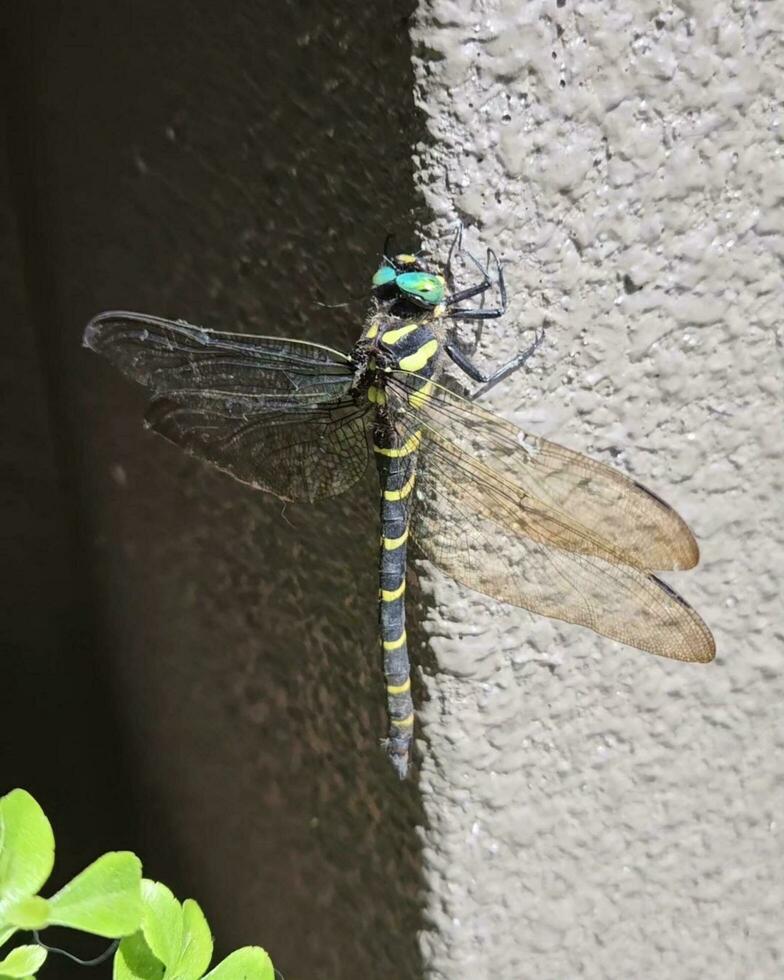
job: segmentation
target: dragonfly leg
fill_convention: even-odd
[[[462,222],[458,222],[454,236],[450,246],[445,265],[445,276],[451,289],[454,281],[452,273],[452,259],[455,252],[462,253],[462,242],[463,226]]]
[[[458,367],[473,380],[480,383],[480,387],[468,396],[473,400],[484,394],[491,388],[517,370],[522,368],[539,347],[544,339],[545,332],[543,328],[537,333],[533,342],[530,346],[518,353],[490,374],[484,372],[471,362],[469,358],[455,345],[447,342],[444,349],[449,356]]]
[[[474,337],[469,350],[469,356],[475,354],[481,342],[484,321],[501,317],[506,313],[508,304],[506,288],[502,265],[496,254],[491,248],[487,250],[486,268],[482,270],[489,279],[489,269],[492,261],[496,266],[496,279],[500,296],[500,304],[497,308],[486,309],[482,308],[476,309],[451,308],[447,314],[450,318],[474,321],[478,324]],[[462,355],[464,363],[468,360],[460,350],[457,355]],[[474,257],[470,256],[474,262],[480,269],[482,268]],[[473,371],[479,371],[475,367]],[[461,367],[465,368],[461,362]]]
[[[451,318],[457,318],[465,320],[483,320],[499,318],[506,312],[506,308],[480,309],[475,310],[467,309],[462,309],[450,310],[448,314]]]
[[[491,253],[488,249],[488,267],[482,266],[480,262],[470,253],[460,248],[461,254],[465,254],[477,269],[482,277],[481,282],[454,293],[446,298],[445,303],[450,310],[454,304],[484,293],[492,286],[492,281],[488,270]],[[451,260],[451,249],[450,251],[450,262]]]
[[[502,265],[496,254],[488,248],[487,259],[487,266],[483,267],[470,253],[465,253],[472,261],[483,275],[483,282],[446,298],[447,316],[454,319],[481,320],[496,318],[503,316],[507,309],[507,295]],[[494,284],[489,273],[491,260],[495,264],[497,272],[496,281],[499,290],[500,302],[498,307],[490,309],[482,309],[464,308],[453,305],[485,292]]]

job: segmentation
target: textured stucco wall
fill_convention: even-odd
[[[428,818],[425,859],[431,929],[421,938],[431,977],[560,980],[573,977],[771,978],[783,975],[782,816],[782,618],[778,584],[782,572],[781,349],[784,166],[781,154],[782,7],[769,2],[468,2],[423,2],[415,31],[420,95],[435,144],[419,148],[422,189],[437,218],[434,237],[460,216],[474,232],[472,241],[494,245],[506,261],[512,308],[505,320],[485,330],[484,352],[498,362],[547,321],[547,339],[530,372],[499,386],[489,403],[510,420],[625,469],[669,500],[693,526],[703,551],[697,571],[667,577],[699,609],[717,636],[718,658],[710,667],[667,662],[470,594],[422,564],[432,608],[426,620],[439,671],[427,675],[426,752],[421,780]]]

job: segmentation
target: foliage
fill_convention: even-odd
[[[114,957],[113,980],[274,980],[274,971],[267,953],[259,947],[244,947],[234,952],[206,974],[214,946],[209,926],[198,904],[190,898],[180,903],[165,885],[143,878],[140,859],[130,851],[109,852],[101,856],[48,899],[38,894],[52,872],[55,852],[54,836],[50,823],[35,799],[23,789],[15,789],[0,799],[0,947],[20,930],[38,931],[54,924],[121,941]],[[0,961],[0,980],[26,980],[35,976],[47,959],[47,948],[39,943],[15,946]]]

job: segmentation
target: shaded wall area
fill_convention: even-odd
[[[419,976],[419,809],[414,784],[398,786],[376,742],[385,725],[376,633],[376,492],[372,475],[349,496],[315,507],[286,506],[210,471],[142,430],[144,396],[79,346],[84,323],[102,308],[136,309],[225,329],[299,336],[345,349],[358,334],[364,303],[331,311],[319,306],[363,297],[386,231],[409,238],[414,224],[411,149],[419,137],[413,101],[406,4],[240,2],[225,8],[208,0],[106,4],[80,0],[68,4],[40,3],[5,15],[5,145],[2,194],[3,288],[7,297],[3,370],[11,394],[4,451],[4,523],[10,539],[6,595],[3,708],[13,720],[2,753],[2,785],[23,784],[35,792],[56,825],[59,881],[106,848],[133,847],[149,874],[200,900],[216,934],[219,953],[248,942],[264,944],[287,977]]]

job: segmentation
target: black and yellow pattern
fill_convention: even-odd
[[[126,312],[100,313],[86,328],[83,342],[153,392],[145,419],[150,428],[244,482],[288,500],[314,500],[349,490],[361,477],[373,455],[381,482],[379,620],[389,715],[388,754],[401,779],[408,771],[414,724],[405,618],[407,546],[413,539],[423,554],[461,583],[487,595],[551,617],[579,624],[630,646],[682,661],[707,662],[715,655],[714,639],[696,612],[651,571],[692,568],[698,561],[697,543],[680,517],[660,498],[618,471],[523,431],[440,386],[434,378],[443,352],[484,390],[523,364],[536,345],[519,353],[487,377],[461,351],[451,325],[455,319],[488,319],[504,313],[505,295],[501,265],[490,252],[487,267],[471,259],[482,281],[449,295],[448,276],[429,272],[415,254],[388,255],[374,277],[374,309],[353,351],[349,355],[315,344],[286,339],[210,331],[179,321]],[[497,309],[463,307],[463,302],[484,293],[495,284],[502,299]],[[498,271],[491,283],[490,260]]]
[[[381,519],[379,616],[390,727],[387,744],[389,757],[401,777],[406,773],[413,735],[414,717],[405,618],[405,593],[410,511],[416,479],[417,454],[423,434],[417,429],[401,431],[395,422],[400,416],[399,394],[387,386],[387,376],[382,372],[369,391],[369,397],[377,407],[373,438],[373,445],[381,486]],[[386,352],[398,369],[410,372],[413,391],[409,398],[423,397],[430,385],[439,347],[428,321],[399,323],[385,315],[371,323],[372,340],[381,352]]]
[[[411,497],[416,476],[416,439],[412,438],[403,443],[396,439],[392,430],[374,435],[374,450],[382,486],[381,515],[379,617],[390,726],[388,745],[390,757],[398,770],[406,766],[414,725],[414,712],[411,694],[410,666],[407,647],[405,613],[406,563]]]

